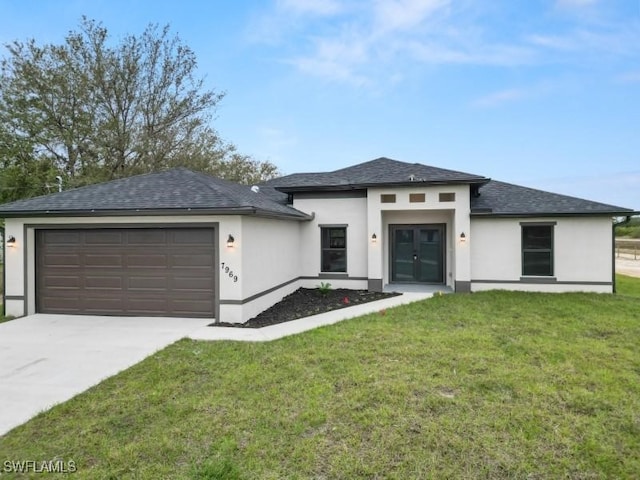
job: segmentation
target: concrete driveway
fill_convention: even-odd
[[[25,422],[36,414],[70,398],[105,379],[135,364],[156,351],[186,336],[193,331],[210,323],[210,319],[148,318],[55,315],[38,314],[0,324],[0,435]]]

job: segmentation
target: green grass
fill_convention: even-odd
[[[539,479],[636,478],[640,469],[640,279],[619,276],[619,295],[489,292],[470,295],[446,295],[265,344],[230,342],[211,343],[183,340],[20,427],[0,439],[0,465],[6,460],[75,460],[78,470],[73,478],[184,478],[188,479],[375,478],[520,478]]]
[[[633,277],[619,274],[616,274],[616,290],[619,295],[640,297],[640,278]]]

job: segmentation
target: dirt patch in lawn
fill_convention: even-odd
[[[333,289],[322,293],[319,289],[300,288],[284,298],[279,302],[250,320],[243,324],[227,323],[215,323],[210,326],[217,326],[247,328],[259,328],[327,312],[338,309],[366,303],[399,295],[398,293],[391,293],[373,292],[365,290]]]

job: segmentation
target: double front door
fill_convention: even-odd
[[[444,283],[445,263],[444,259],[445,245],[445,224],[426,224],[422,225],[390,225],[391,243],[391,282],[417,283]]]

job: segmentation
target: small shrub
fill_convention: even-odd
[[[327,296],[329,292],[330,290],[331,292],[331,284],[327,282],[321,282],[319,286],[317,287],[319,291],[322,296]]]

